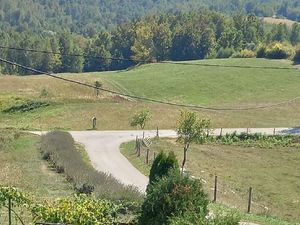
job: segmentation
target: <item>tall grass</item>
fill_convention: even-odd
[[[60,131],[53,131],[43,136],[41,142],[41,151],[44,159],[48,160],[54,167],[58,173],[65,173],[67,177],[68,181],[72,182],[76,191],[82,193],[86,193],[88,194],[92,192],[97,196],[114,200],[123,200],[138,201],[142,199],[142,196],[136,188],[122,185],[121,183],[111,176],[97,171],[84,161],[81,155],[76,149],[74,140],[69,133]]]

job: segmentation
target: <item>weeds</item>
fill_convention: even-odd
[[[42,137],[41,150],[43,158],[48,160],[51,163],[58,173],[65,173],[68,180],[74,185],[74,189],[79,193],[84,193],[89,194],[93,192],[97,197],[103,197],[115,200],[134,200],[138,201],[141,200],[141,194],[137,190],[132,187],[125,187],[114,178],[111,176],[97,171],[85,162],[80,153],[76,150],[74,141],[71,135],[68,133],[60,131],[54,131]]]

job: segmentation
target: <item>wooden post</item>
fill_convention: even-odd
[[[143,140],[145,137],[145,131],[143,131]]]
[[[250,213],[251,211],[252,196],[252,187],[249,188],[249,193],[248,206],[247,213]]]
[[[219,177],[215,176],[215,180],[214,193],[214,200],[213,200],[216,204],[217,200],[217,190],[218,178]]]
[[[249,128],[247,128],[247,134],[249,134]]]
[[[138,151],[138,136],[136,136],[135,147],[136,153],[135,151],[136,155]]]
[[[8,201],[8,215],[9,225],[12,225],[12,206],[11,199],[9,196]]]
[[[146,161],[147,166],[149,163],[149,153],[150,149],[148,148],[147,148]]]
[[[138,147],[137,151],[138,157],[140,157],[141,151],[141,144],[139,138],[138,140]]]
[[[221,128],[220,133],[220,137],[222,137],[223,132],[223,128]]]
[[[159,128],[157,127],[156,137],[159,138]]]
[[[273,133],[273,135],[276,135],[276,128],[274,128]]]

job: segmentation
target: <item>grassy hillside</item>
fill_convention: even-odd
[[[247,194],[249,187],[253,187],[253,202],[252,211],[254,214],[271,216],[287,220],[300,221],[300,213],[299,198],[300,194],[299,185],[299,177],[298,172],[300,168],[299,166],[300,154],[299,148],[285,147],[275,147],[271,149],[266,149],[255,147],[232,146],[215,144],[195,145],[194,143],[188,153],[187,170],[195,177],[202,179],[206,191],[210,194],[210,198],[213,199],[214,176],[217,175],[219,179],[218,203],[222,203],[245,212],[247,208]],[[168,151],[174,151],[181,163],[183,156],[182,146],[172,139],[162,139],[154,142],[151,146],[150,159],[153,160],[153,151],[157,155],[161,150]],[[150,167],[145,164],[146,151],[143,150],[140,158],[136,157],[134,146],[134,142],[123,144],[122,152],[133,164],[137,168],[145,174],[149,175]],[[283,223],[267,222],[267,219],[264,224],[285,224]]]
[[[243,65],[261,67],[275,67],[298,68],[291,65],[291,61],[273,61],[261,59],[227,59],[225,60],[208,60],[193,62],[189,65],[179,64],[155,64],[145,65],[126,71],[71,75],[63,74],[62,76],[86,82],[92,84],[97,80],[101,81],[105,87],[127,93],[157,99],[180,103],[217,107],[242,108],[277,103],[281,101],[293,98],[299,95],[300,79],[299,70],[291,70],[230,68],[201,66],[197,64]],[[85,130],[91,128],[91,119],[95,114],[98,119],[98,129],[130,129],[128,121],[132,114],[138,110],[145,108],[149,108],[153,115],[148,128],[173,128],[181,108],[125,99],[105,93],[101,93],[100,98],[96,96],[95,91],[81,86],[67,83],[44,76],[28,76],[24,77],[10,76],[1,76],[0,81],[0,127],[16,127],[22,129],[50,129],[57,128],[77,130]],[[274,108],[259,110],[226,112],[222,111],[200,111],[201,115],[212,119],[213,127],[265,127],[300,126],[300,101],[295,101],[294,103]],[[13,106],[20,105],[29,100],[49,102],[50,106],[38,108],[27,112],[4,113],[3,110]]]

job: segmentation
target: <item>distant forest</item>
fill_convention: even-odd
[[[291,27],[281,24],[272,26],[271,29],[266,29],[261,19],[253,14],[247,14],[238,13],[232,16],[209,10],[181,13],[168,13],[149,16],[116,26],[106,31],[96,30],[94,35],[88,37],[67,31],[51,32],[38,32],[28,31],[18,32],[13,29],[1,29],[0,34],[1,45],[29,49],[33,49],[56,52],[62,54],[46,54],[4,49],[0,49],[0,57],[44,71],[53,72],[86,72],[124,69],[145,61],[154,62],[158,61],[171,60],[177,61],[209,58],[250,57],[285,58],[293,57],[297,45],[300,44],[300,26],[297,22]],[[28,74],[28,72],[13,66],[9,66],[2,63],[0,69],[1,74]],[[135,62],[119,60],[114,60],[110,58],[122,58],[136,60]]]
[[[170,13],[185,12],[193,10],[204,9],[219,11],[231,14],[240,13],[253,13],[258,16],[274,16],[285,17],[292,20],[300,21],[300,0],[183,0],[93,0],[0,0],[0,28],[12,28],[17,31],[52,32],[58,32],[67,31],[84,35],[85,36],[93,36],[100,30],[106,30],[116,26],[125,22],[129,22],[134,19],[148,15],[170,12]]]
[[[0,57],[44,71],[59,72],[73,72],[115,70],[124,69],[143,61],[184,60],[191,60],[209,58],[244,57],[256,57],[287,58],[292,56],[296,45],[300,43],[300,27],[296,23],[291,27],[282,24],[266,29],[259,16],[281,16],[300,21],[300,0],[294,0],[152,0],[9,0],[0,0],[0,45],[19,48],[45,50],[63,54],[46,54],[8,50],[0,48]],[[28,74],[28,72],[2,63],[0,67],[0,73],[7,74]],[[136,60],[137,62],[117,60],[111,60],[112,57]],[[275,53],[267,52],[271,47],[276,46]],[[73,55],[84,55],[79,57],[69,56]],[[273,42],[282,43],[276,45]]]

